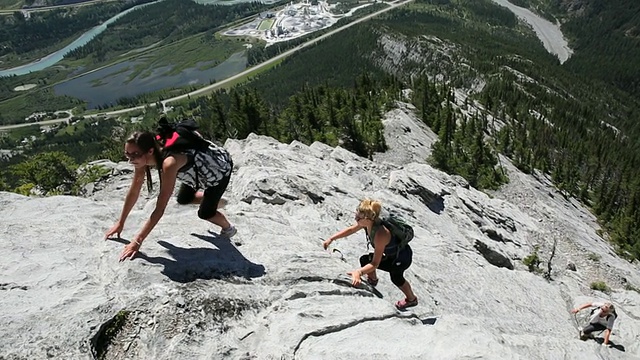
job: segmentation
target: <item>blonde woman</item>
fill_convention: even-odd
[[[609,302],[589,302],[591,303],[586,303],[570,311],[575,314],[586,308],[593,308],[590,315],[589,324],[581,330],[580,338],[583,340],[593,337],[592,332],[605,330],[603,344],[608,345],[612,329],[617,316],[614,305]]]
[[[418,305],[418,300],[409,283],[403,276],[405,270],[412,264],[412,249],[407,245],[398,251],[399,240],[395,237],[388,228],[383,225],[380,216],[382,206],[379,201],[364,199],[358,206],[355,213],[355,224],[338,232],[322,243],[325,249],[335,240],[349,236],[364,228],[368,240],[374,249],[373,253],[366,254],[359,258],[361,267],[347,273],[352,276],[352,286],[358,286],[361,282],[362,275],[367,275],[367,282],[373,286],[378,284],[377,269],[389,272],[391,280],[405,295],[404,299],[396,302],[395,306],[401,310]]]

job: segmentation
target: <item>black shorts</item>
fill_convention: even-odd
[[[606,326],[599,323],[594,323],[596,324],[590,324],[586,326],[583,330],[583,333],[586,334],[590,334],[593,332],[598,331],[602,331],[607,329],[607,327]]]
[[[404,271],[408,269],[412,262],[412,250],[408,245],[396,256],[383,256],[383,257],[377,269],[389,272],[391,280],[396,286],[401,287],[405,284],[406,281],[403,275]],[[370,253],[360,257],[360,264],[363,268],[367,264],[372,262],[374,254]]]
[[[199,218],[207,220],[212,218],[217,213],[217,206],[222,196],[226,190],[230,180],[230,175],[225,177],[215,186],[208,188],[204,191],[204,195],[199,207],[198,214]],[[185,184],[181,184],[177,197],[177,201],[181,204],[191,204],[195,198],[197,190]]]

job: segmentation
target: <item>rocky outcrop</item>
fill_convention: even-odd
[[[397,134],[388,154],[378,154],[375,163],[344,150],[320,144],[282,144],[270,138],[252,135],[243,140],[229,140],[225,145],[234,158],[235,167],[224,211],[240,231],[230,242],[218,236],[218,229],[196,217],[196,206],[181,206],[172,202],[134,260],[118,263],[119,253],[153,211],[156,192],[144,192],[129,216],[121,239],[104,241],[102,236],[118,217],[131,175],[124,171],[101,182],[89,198],[62,196],[35,198],[0,192],[1,239],[0,284],[1,323],[0,357],[7,359],[224,359],[352,359],[365,357],[391,359],[444,359],[475,358],[510,359],[588,358],[629,359],[640,356],[640,274],[638,266],[617,258],[611,246],[597,235],[598,226],[593,216],[576,202],[548,194],[555,192],[543,177],[521,174],[503,158],[511,181],[499,191],[488,194],[471,188],[465,181],[427,166],[424,148],[402,144],[428,144],[434,137],[406,111],[391,111],[385,120],[386,132]],[[398,210],[415,228],[413,264],[405,275],[420,299],[420,305],[402,313],[392,306],[402,295],[381,271],[378,287],[352,286],[346,272],[356,268],[359,256],[368,250],[362,233],[336,241],[328,252],[322,249],[321,241],[352,222],[354,208],[363,197],[379,198],[387,208]],[[612,337],[616,347],[602,347],[595,342],[577,340],[578,318],[568,312],[575,304],[597,299],[613,300],[619,315]],[[553,242],[558,242],[552,264],[552,282],[529,270],[522,261],[536,249],[545,270]],[[593,281],[601,281],[611,288],[609,295],[589,288]]]

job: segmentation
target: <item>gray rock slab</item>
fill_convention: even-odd
[[[181,206],[171,200],[163,218],[145,241],[137,259],[118,263],[119,253],[153,211],[157,189],[148,194],[144,191],[128,218],[121,239],[103,241],[103,234],[117,220],[131,177],[125,170],[113,174],[88,198],[61,196],[38,198],[0,192],[0,355],[7,359],[91,359],[99,355],[106,359],[358,359],[450,359],[473,358],[510,359],[631,359],[640,357],[640,293],[639,265],[622,260],[599,234],[596,219],[573,199],[561,197],[544,176],[523,174],[502,158],[512,181],[498,191],[485,193],[420,161],[428,156],[428,149],[411,145],[403,155],[399,144],[428,144],[434,138],[409,111],[387,115],[403,123],[390,143],[394,156],[374,162],[323,144],[282,144],[270,138],[253,135],[243,140],[228,140],[225,145],[234,158],[235,168],[223,211],[239,230],[231,241],[218,237],[218,228],[197,218],[197,206]],[[400,212],[415,228],[413,264],[405,274],[419,298],[419,306],[400,313],[393,305],[402,295],[382,271],[378,287],[351,287],[347,272],[357,267],[359,257],[368,251],[363,233],[333,242],[329,252],[322,249],[321,241],[353,222],[355,206],[366,196],[378,198],[389,208]],[[604,347],[595,342],[578,340],[576,318],[568,311],[579,303],[603,299],[613,301],[620,316],[611,338],[617,347]],[[542,273],[546,270],[553,243],[557,243],[549,282],[539,273],[530,273],[522,261],[538,247]],[[613,289],[608,295],[589,288],[592,281],[604,281]],[[576,271],[567,270],[568,263],[575,264]],[[412,131],[398,131],[403,126],[410,126]],[[107,165],[127,169],[128,164]]]

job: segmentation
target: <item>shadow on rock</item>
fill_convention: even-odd
[[[186,248],[178,247],[161,240],[157,243],[166,248],[173,259],[162,257],[152,257],[142,253],[138,253],[137,257],[154,264],[160,264],[164,266],[162,273],[172,280],[181,283],[186,283],[201,279],[222,279],[234,276],[242,277],[248,279],[262,276],[266,273],[263,265],[253,263],[244,257],[228,239],[217,236],[207,236],[195,234],[191,234],[216,246],[219,249],[205,248]]]
[[[412,179],[409,189],[406,190],[407,194],[416,195],[420,198],[421,202],[425,204],[431,211],[437,214],[441,214],[444,209],[444,200],[442,196],[444,194],[437,194],[419,184],[414,180]],[[445,192],[445,194],[449,194]]]
[[[366,283],[366,281],[364,281],[354,288],[367,291],[379,298],[383,298],[383,294],[374,287]],[[337,285],[344,286],[349,288],[353,287],[350,277],[342,276],[338,278],[331,281]]]
[[[437,318],[433,317],[434,318],[428,318],[422,319],[419,321],[421,321],[423,325],[435,325]]]
[[[117,242],[126,246],[127,245],[130,243],[130,240],[124,238],[118,237],[116,238],[108,238],[105,240],[110,241]]]
[[[612,341],[609,341],[609,347],[616,349],[622,352],[625,352],[626,350],[624,346],[620,344],[616,344]],[[604,342],[604,338],[596,337],[594,340],[600,344],[603,344]]]

